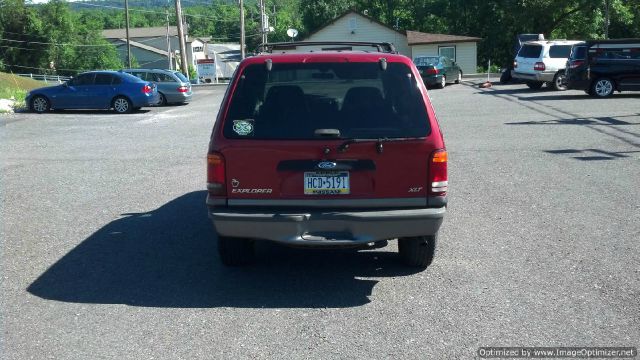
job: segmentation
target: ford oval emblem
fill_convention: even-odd
[[[321,162],[317,164],[317,167],[321,169],[332,169],[336,167],[338,165],[334,162]]]

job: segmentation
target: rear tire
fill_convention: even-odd
[[[433,235],[415,237],[399,238],[398,243],[399,253],[402,260],[407,266],[426,268],[432,263],[434,257],[437,240],[437,234]]]
[[[455,81],[455,84],[460,84],[462,79],[462,73],[463,72],[459,71],[457,77]]]
[[[541,89],[544,84],[544,82],[536,81],[527,81],[526,84],[530,89],[536,90]]]
[[[249,264],[254,261],[255,257],[254,241],[248,239],[224,237],[220,236],[218,238],[218,251],[222,263],[227,266],[239,266]]]
[[[559,71],[555,76],[551,85],[554,90],[559,91],[564,91],[568,89],[566,82],[565,83],[566,77],[564,71]]]
[[[130,100],[129,100],[125,97],[121,96],[117,96],[114,100],[113,99],[112,106],[115,112],[119,114],[123,114],[130,113],[133,109],[132,105]]]
[[[592,85],[590,94],[595,97],[604,98],[608,97],[612,95],[615,89],[615,85],[614,85],[613,81],[607,78],[600,78],[595,80]]]
[[[507,70],[503,71],[500,78],[500,82],[501,84],[505,84],[509,83],[512,79],[511,72],[508,68]]]
[[[163,93],[159,93],[159,97],[160,99],[157,105],[160,106],[165,106],[167,105],[167,101],[166,98]]]
[[[437,85],[437,87],[441,89],[445,88],[446,84],[446,77],[444,74],[441,78],[441,80]]]

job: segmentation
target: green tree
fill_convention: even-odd
[[[114,47],[101,37],[99,25],[95,22],[81,22],[77,13],[71,11],[68,4],[58,0],[54,0],[45,4],[33,6],[25,4],[23,0],[8,0],[2,4],[0,31],[4,40],[0,44],[9,51],[3,51],[0,56],[10,70],[15,71],[25,71],[54,72],[60,74],[69,75],[86,70],[122,67]]]

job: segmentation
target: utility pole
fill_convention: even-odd
[[[132,68],[131,53],[130,41],[129,30],[130,25],[129,18],[129,11],[128,0],[125,0],[125,9],[126,29],[126,33],[127,53],[127,60],[128,68]]]
[[[609,34],[610,16],[610,0],[605,0],[605,39],[609,39]]]
[[[167,51],[168,69],[173,70],[171,47],[170,37],[169,16],[168,11],[166,11],[166,41]]]
[[[178,34],[180,47],[181,65],[181,69],[184,75],[189,79],[189,74],[187,60],[186,48],[183,25],[181,4],[180,0],[175,0],[176,13],[176,17],[178,30]]]
[[[244,13],[243,0],[239,0],[240,12],[240,35],[241,55],[241,59],[245,59],[245,39],[244,18]],[[175,0],[178,1],[180,0]]]
[[[264,0],[259,0],[260,13],[262,42],[263,44],[267,42],[266,38],[267,34],[267,30],[266,27],[267,25],[265,11],[265,7]]]

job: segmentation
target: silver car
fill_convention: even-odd
[[[158,104],[159,106],[178,103],[182,104],[190,102],[193,93],[191,84],[187,78],[182,73],[173,70],[155,69],[124,69],[122,71],[138,77],[143,80],[151,82],[157,85],[160,100]]]

